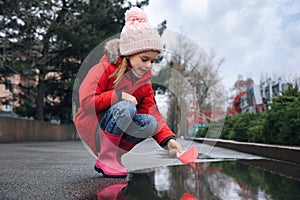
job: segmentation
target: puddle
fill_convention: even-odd
[[[116,184],[99,190],[97,194],[98,199],[113,199],[133,200],[137,199],[148,200],[162,199],[165,200],[170,199],[174,200],[195,199],[262,199],[281,199],[290,200],[300,199],[300,179],[298,179],[299,170],[299,166],[284,164],[266,160],[256,161],[240,160],[236,161],[207,162],[182,165],[144,170],[129,173],[128,181]],[[273,172],[267,171],[268,166],[272,169],[277,168],[283,171],[291,171],[295,173],[284,175],[278,170]],[[281,167],[290,166],[290,170]]]

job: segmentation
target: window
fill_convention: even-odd
[[[282,91],[284,91],[288,90],[289,84],[287,83],[283,83],[282,86]]]
[[[4,111],[12,111],[12,101],[10,100],[8,101],[6,101],[4,105]]]
[[[12,84],[10,80],[7,80],[4,82],[5,86],[5,91],[7,92],[11,92],[12,90]]]

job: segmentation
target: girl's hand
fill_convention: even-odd
[[[170,155],[174,155],[182,153],[182,147],[180,143],[173,139],[170,139],[167,144],[167,146],[169,150]]]
[[[135,105],[136,106],[138,104],[136,98],[134,96],[124,92],[122,92],[122,99],[125,100],[129,101]]]

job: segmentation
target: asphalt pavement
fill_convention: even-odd
[[[97,191],[109,185],[124,182],[124,179],[102,178],[93,168],[96,159],[88,152],[81,141],[68,141],[66,142],[30,142],[22,143],[0,144],[0,199],[96,199]],[[176,158],[169,155],[168,151],[158,146],[153,139],[147,139],[138,145],[129,153],[123,157],[123,163],[130,172],[137,170],[181,164]],[[186,140],[179,139],[185,150],[193,145],[201,152],[198,161],[209,161],[229,159],[260,159],[261,157],[216,147],[206,146]]]

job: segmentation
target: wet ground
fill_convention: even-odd
[[[128,200],[135,199],[262,199],[300,199],[300,166],[292,164],[272,161],[261,157],[216,147],[204,146],[190,141],[180,140],[184,147],[187,148],[194,144],[201,153],[195,164],[183,165],[175,158],[168,155],[167,151],[158,147],[154,141],[149,139],[137,146],[122,159],[130,173],[127,179],[115,179],[103,178],[93,170],[95,158],[88,153],[80,141],[66,142],[44,142],[34,143],[0,144],[0,199],[124,199]]]
[[[297,180],[269,172],[252,165],[248,160],[239,160],[235,161],[201,162],[189,165],[165,167],[163,168],[157,168],[145,172],[144,170],[131,173],[127,186],[122,189],[122,194],[125,199],[141,199],[145,200],[160,199],[224,199],[228,200],[237,199],[286,199],[294,200],[299,199],[300,195],[299,189],[300,187],[300,182]]]

